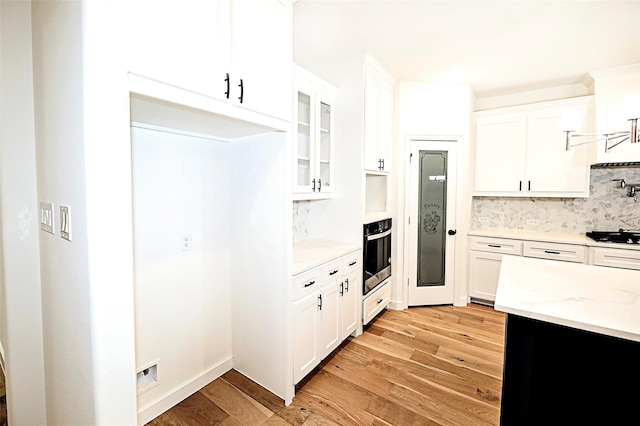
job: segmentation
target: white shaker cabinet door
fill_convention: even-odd
[[[226,87],[225,77],[229,67],[229,49],[227,0],[200,1],[196,0],[173,1],[169,0],[132,0],[127,2],[129,41],[128,49],[129,71],[143,77],[183,89],[216,98],[224,99]]]
[[[566,110],[557,110],[535,112],[528,115],[526,162],[527,190],[532,193],[562,193],[567,197],[573,193],[577,196],[589,196],[589,168],[590,146],[584,145],[575,147],[570,150],[566,150],[565,133]],[[582,117],[586,116],[586,106],[579,110],[575,107],[573,113],[579,113]],[[579,120],[584,122],[584,117]]]
[[[291,117],[292,10],[290,4],[284,4],[277,0],[233,0],[231,4],[231,54],[232,70],[231,84],[235,100],[239,102],[242,96],[242,107],[289,121]]]
[[[342,307],[342,324],[341,339],[344,340],[356,330],[358,326],[358,311],[357,311],[360,298],[358,296],[361,285],[362,278],[361,277],[361,270],[357,269],[348,275],[343,282]]]
[[[293,303],[293,318],[294,366],[294,383],[298,383],[303,378],[317,366],[321,360],[320,353],[320,294],[318,290],[311,294]]]
[[[474,251],[469,251],[469,295],[470,297],[488,301],[494,301],[495,299],[501,264],[503,255],[498,253],[494,253]]]
[[[341,319],[340,300],[341,296],[340,291],[342,282],[338,279],[321,288],[321,294],[322,298],[321,303],[321,349],[320,358],[323,358],[337,348],[341,341]]]
[[[524,174],[523,166],[526,132],[526,117],[522,115],[490,117],[477,120],[477,124],[475,152],[475,169],[474,190],[481,193],[510,192],[519,193],[522,189]]]

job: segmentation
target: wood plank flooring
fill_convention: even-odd
[[[148,426],[213,425],[376,425],[498,425],[503,361],[504,315],[486,306],[471,304],[465,307],[444,306],[411,308],[404,311],[385,310],[358,338],[350,338],[311,375],[300,384],[292,404],[286,408],[282,400],[234,370],[228,372],[179,404],[150,422]]]

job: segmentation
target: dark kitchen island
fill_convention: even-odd
[[[506,313],[505,350],[501,407],[501,426],[546,425],[627,425],[640,424],[638,405],[640,401],[640,271],[629,270],[521,257],[504,256],[502,262],[495,304],[495,309]]]

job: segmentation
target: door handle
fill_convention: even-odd
[[[458,230],[448,230],[448,235],[456,235],[457,231]]]
[[[238,99],[241,104],[243,103],[243,98],[244,90],[243,79],[240,79],[240,82],[238,86],[240,89],[240,95]]]

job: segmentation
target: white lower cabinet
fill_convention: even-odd
[[[594,265],[640,270],[640,250],[630,250],[602,247],[590,247],[590,263]]]
[[[468,264],[469,284],[469,297],[486,301],[495,301],[496,292],[502,259],[503,255],[513,255],[520,256],[522,253],[522,242],[517,240],[488,237],[481,237],[473,236],[469,238],[470,247]]]
[[[502,256],[511,255],[581,263],[587,263],[588,255],[587,247],[582,245],[546,242],[489,237],[471,236],[469,240],[470,246],[468,264],[469,298],[494,302],[495,298],[500,271]]]
[[[326,263],[311,270],[294,276],[293,327],[293,345],[294,383],[298,383],[309,373],[346,338],[358,329],[358,300],[361,293],[360,287],[362,270],[361,263],[361,251],[359,250],[350,254]]]
[[[523,246],[523,256],[528,257],[533,257],[552,260],[557,260],[581,263],[587,263],[587,247],[582,245],[544,242],[530,241],[524,241]]]
[[[388,280],[366,297],[363,302],[363,324],[367,324],[379,313],[387,306],[390,300],[391,290],[391,281]]]

